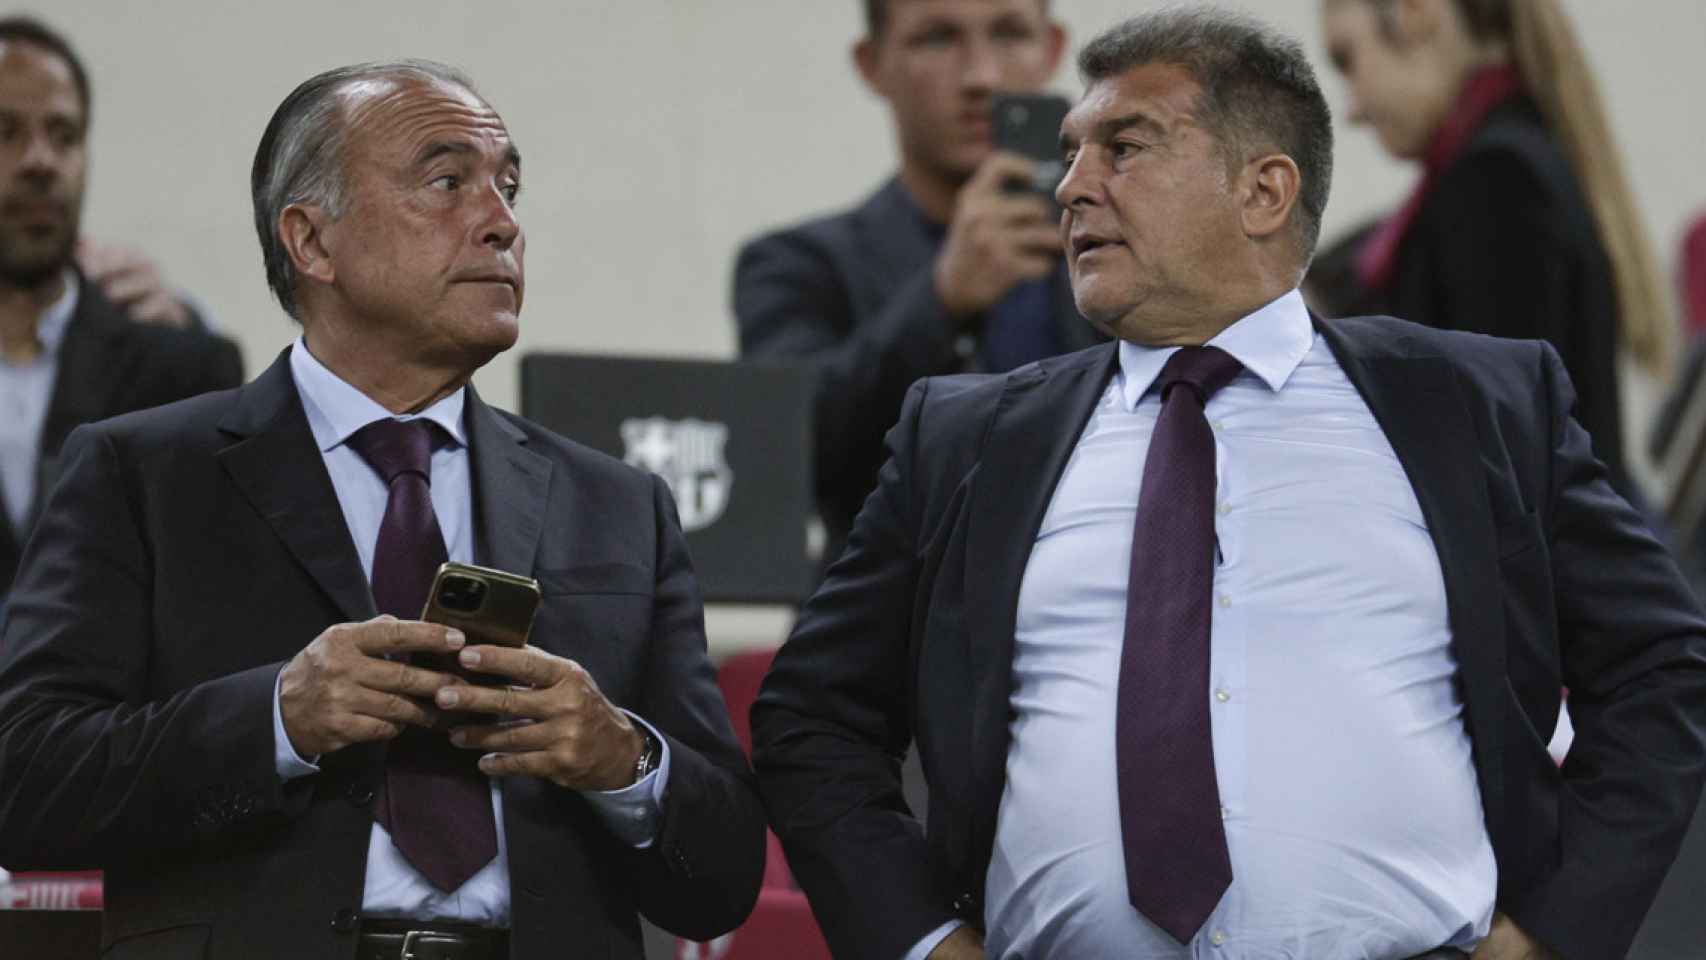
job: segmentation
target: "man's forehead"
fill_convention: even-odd
[[[338,91],[350,124],[356,129],[372,135],[376,141],[410,153],[423,142],[458,135],[475,139],[492,139],[507,148],[509,139],[507,128],[498,113],[471,91],[459,84],[408,77],[378,77],[353,81]]]
[[[76,78],[69,63],[56,52],[26,39],[0,40],[0,82],[9,87],[14,85],[26,73],[35,74],[32,80],[45,75],[54,93],[64,92],[75,98],[77,94]]]
[[[1069,113],[1063,124],[1063,133],[1079,139],[1089,135],[1098,125],[1116,118],[1136,117],[1162,128],[1169,128],[1180,121],[1192,119],[1197,108],[1201,91],[1200,85],[1186,68],[1172,63],[1150,63],[1137,66],[1118,74],[1095,81]]]
[[[991,19],[1010,13],[1041,19],[1046,15],[1044,0],[887,0],[887,13],[892,24],[910,22],[932,17]]]

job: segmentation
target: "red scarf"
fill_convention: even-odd
[[[1405,236],[1440,176],[1456,159],[1493,110],[1522,91],[1521,77],[1515,65],[1505,64],[1480,68],[1466,82],[1455,106],[1435,133],[1423,159],[1423,176],[1404,206],[1376,230],[1365,243],[1357,258],[1357,274],[1366,288],[1377,291],[1388,289],[1396,270],[1398,252]]]

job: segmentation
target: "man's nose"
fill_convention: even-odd
[[[1002,64],[1001,55],[994,44],[987,40],[974,38],[967,43],[963,77],[963,85],[969,90],[981,92],[992,92],[1002,87]]]
[[[1059,206],[1068,211],[1077,207],[1096,203],[1100,179],[1093,162],[1087,156],[1088,151],[1080,151],[1069,166],[1055,192],[1055,200]]]
[[[46,131],[36,130],[27,130],[22,134],[24,141],[19,164],[19,172],[38,177],[48,177],[58,174],[63,151],[53,143],[53,139]]]
[[[489,245],[501,250],[508,250],[520,235],[521,228],[513,206],[499,186],[488,191],[484,221],[482,225],[480,242],[484,245]]]

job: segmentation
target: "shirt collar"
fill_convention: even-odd
[[[1307,308],[1299,291],[1294,289],[1227,327],[1206,343],[1224,350],[1242,363],[1247,371],[1256,375],[1273,391],[1279,391],[1312,347],[1314,334]],[[1151,347],[1121,340],[1118,349],[1123,403],[1127,412],[1135,409],[1177,347]]]
[[[292,346],[290,359],[291,371],[304,405],[315,441],[323,453],[342,444],[352,435],[370,423],[389,418],[407,421],[420,417],[429,419],[444,428],[458,446],[466,446],[463,418],[466,388],[459,389],[418,414],[395,415],[324,366],[307,348],[303,337],[298,337]]]
[[[56,355],[64,339],[69,322],[76,310],[80,297],[81,282],[75,270],[68,268],[63,273],[64,289],[60,297],[46,308],[45,312],[39,318],[37,326],[37,338],[43,347],[43,352],[49,355]]]

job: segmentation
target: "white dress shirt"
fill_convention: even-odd
[[[39,317],[35,332],[42,349],[30,363],[15,364],[0,358],[0,499],[6,508],[6,518],[21,542],[34,505],[41,438],[57,377],[60,349],[79,300],[80,286],[76,273],[68,269],[63,273],[64,291]]]
[[[385,482],[345,440],[368,424],[394,415],[321,364],[298,338],[291,351],[290,366],[313,435],[323,458],[366,575],[371,578],[374,552],[389,493]],[[364,916],[459,920],[499,927],[509,926],[509,878],[500,781],[493,779],[491,789],[499,849],[495,858],[454,892],[441,892],[417,872],[394,846],[387,831],[376,822],[370,833],[362,911]],[[466,391],[461,389],[414,416],[430,419],[445,429],[454,441],[435,450],[431,458],[431,497],[450,561],[471,562],[474,513],[463,414]],[[659,735],[664,750],[658,769],[637,783],[618,791],[582,793],[616,836],[631,845],[645,848],[653,841],[669,766],[668,743]],[[297,755],[284,731],[275,688],[274,713],[275,763],[281,777],[288,779],[318,772],[319,767]]]
[[[1079,439],[1043,520],[1022,582],[1016,627],[1010,751],[986,890],[986,945],[991,958],[1119,957],[1123,960],[1395,960],[1447,945],[1470,951],[1491,927],[1497,875],[1458,695],[1441,567],[1413,490],[1383,431],[1318,334],[1295,290],[1231,326],[1209,342],[1242,361],[1246,370],[1210,400],[1205,411],[1215,435],[1217,565],[1214,578],[1208,699],[1219,797],[1232,866],[1232,884],[1197,936],[1181,946],[1127,901],[1115,765],[1115,711],[1135,510],[1160,398],[1148,390],[1174,349],[1119,345],[1119,367]]]

